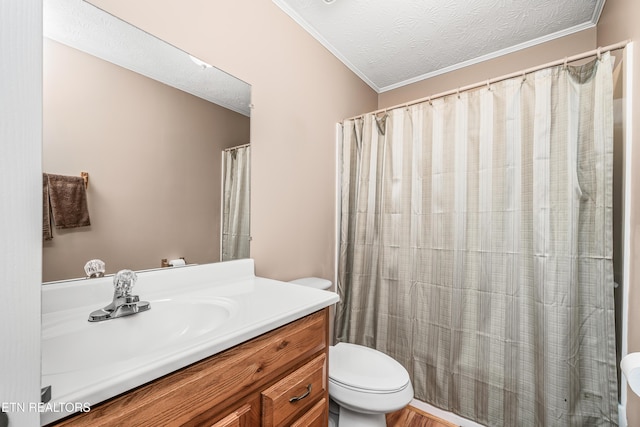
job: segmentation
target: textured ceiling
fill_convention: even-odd
[[[272,0],[376,91],[382,92],[553,39],[595,26],[601,12],[605,0],[337,0],[328,3],[324,0]]]
[[[44,36],[146,76],[209,101],[245,115],[250,116],[250,85],[216,68],[204,68],[195,64],[185,52],[81,0],[43,0],[43,30]]]

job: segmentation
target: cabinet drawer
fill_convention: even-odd
[[[262,392],[263,426],[268,427],[285,425],[293,419],[301,415],[321,397],[325,397],[326,383],[326,354],[322,354],[312,360]]]
[[[326,427],[328,424],[328,414],[327,399],[323,398],[307,412],[291,425],[291,427]]]

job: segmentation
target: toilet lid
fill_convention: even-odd
[[[404,389],[410,381],[409,376],[405,368],[394,359],[379,351],[362,346],[346,343],[339,343],[329,348],[329,376],[332,381],[354,388],[378,392],[391,392]]]

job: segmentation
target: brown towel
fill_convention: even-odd
[[[80,227],[90,225],[90,221],[87,202],[85,183],[83,178],[78,176],[67,176],[48,174],[48,183],[49,201],[51,213],[56,228],[61,229]]]
[[[51,224],[50,207],[49,198],[49,183],[47,174],[43,174],[43,240],[49,240],[53,239],[52,229]]]

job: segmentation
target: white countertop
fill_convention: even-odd
[[[43,367],[42,386],[52,385],[52,399],[46,407],[51,410],[41,414],[42,426],[68,415],[67,409],[93,405],[253,338],[338,302],[338,295],[332,292],[305,287],[254,276],[254,260],[241,260],[220,263],[156,270],[140,273],[132,293],[151,303],[151,310],[122,318],[93,323],[87,321],[89,313],[110,303],[113,292],[112,277],[55,283],[43,286],[42,299]],[[173,301],[201,302],[214,301],[221,303],[229,313],[229,319],[214,329],[174,342],[160,331],[154,330],[146,332],[147,328],[164,328],[149,315],[156,305],[155,319]],[[100,325],[107,322],[122,322],[111,326],[126,326],[127,335],[146,334],[140,338],[153,339],[152,345],[132,354],[126,352],[126,341],[110,336],[94,340],[100,333]],[[90,331],[91,342],[70,342],[58,337],[64,335],[65,330],[77,328]],[[73,369],[55,366],[61,362],[60,354],[70,354],[82,363],[73,364]],[[124,360],[115,359],[105,363],[96,352],[102,351],[123,355]]]

